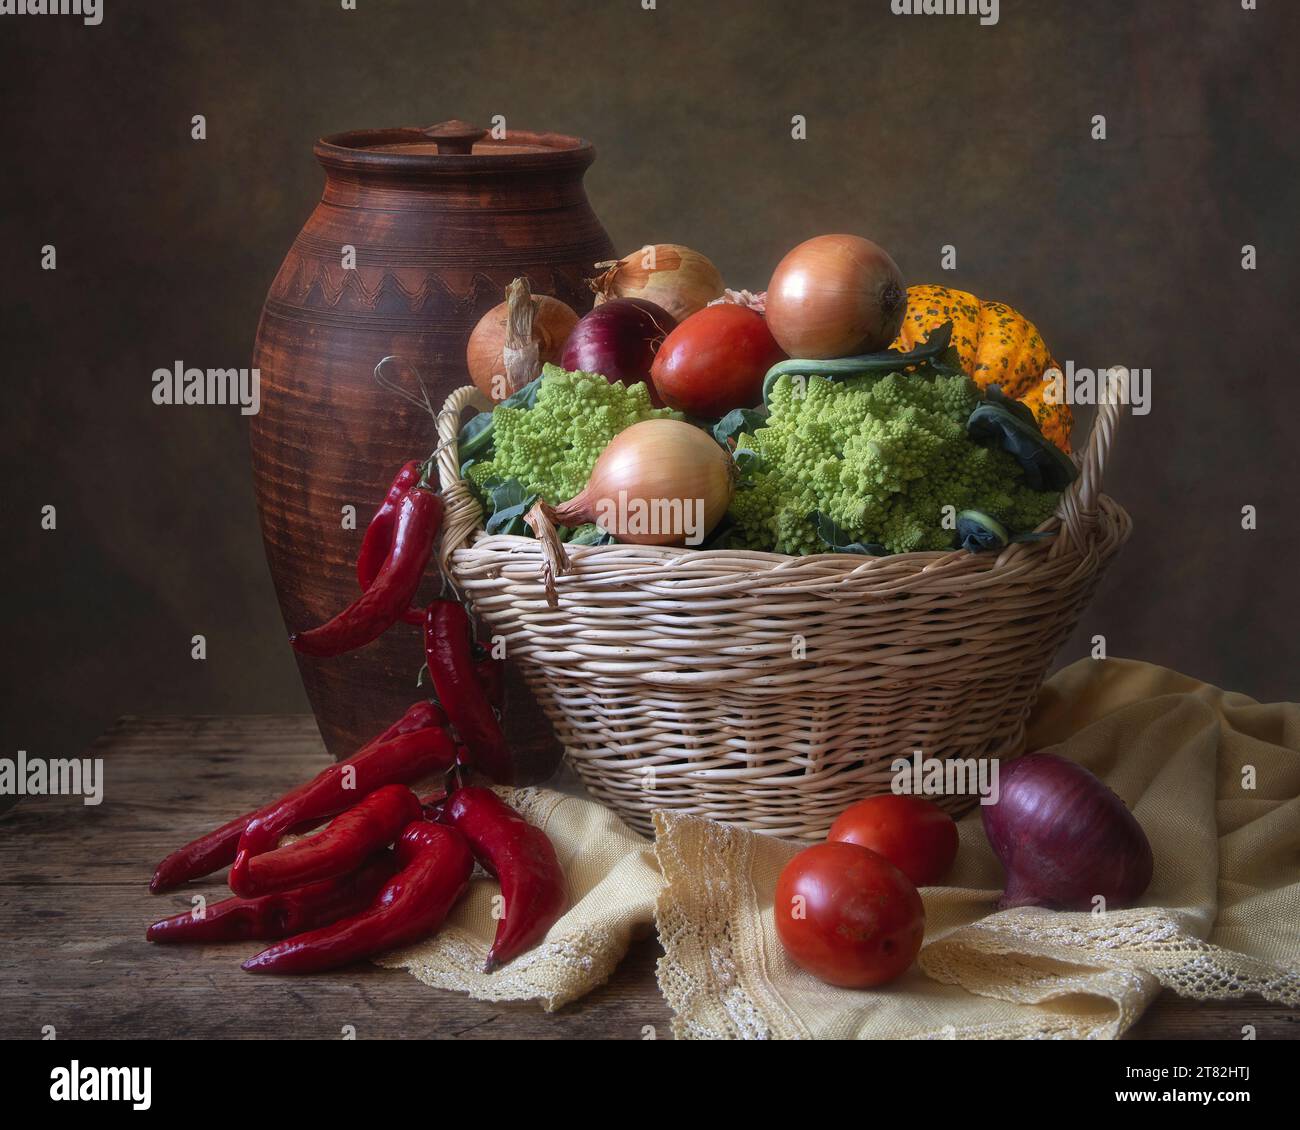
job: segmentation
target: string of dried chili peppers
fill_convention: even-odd
[[[321,927],[365,909],[396,871],[396,860],[392,851],[384,850],[375,854],[357,870],[298,888],[252,899],[232,897],[206,907],[201,914],[191,911],[162,919],[149,927],[145,938],[154,943],[213,943],[248,940],[276,940]]]
[[[467,887],[475,859],[467,842],[456,829],[421,820],[406,827],[394,850],[400,869],[363,911],[333,924],[292,937],[265,950],[242,963],[246,971],[280,974],[314,973],[339,967],[416,941],[436,931]]]

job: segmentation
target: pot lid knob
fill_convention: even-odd
[[[422,133],[437,144],[438,154],[465,155],[472,153],[473,145],[487,136],[489,131],[460,120],[453,119],[425,128]]]

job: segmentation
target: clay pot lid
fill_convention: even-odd
[[[524,170],[533,168],[586,167],[594,158],[594,148],[585,139],[556,133],[508,130],[503,137],[493,137],[491,131],[454,119],[426,127],[405,127],[351,131],[322,137],[315,146],[315,156],[328,168],[420,173]]]

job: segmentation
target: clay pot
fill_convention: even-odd
[[[436,408],[450,390],[468,383],[464,349],[478,319],[498,302],[511,279],[526,274],[535,293],[555,295],[583,314],[594,298],[583,280],[615,252],[588,202],[582,180],[595,152],[584,140],[555,134],[511,131],[501,139],[454,120],[431,127],[356,131],[320,139],[314,151],[326,174],[323,197],[297,237],[269,290],[257,334],[253,362],[261,374],[261,410],[251,421],[252,466],[267,556],[287,631],[320,624],[356,597],[354,561],[366,524],[397,468],[408,459],[429,455],[435,444],[434,421],[427,412],[379,386],[373,371],[383,357],[396,354],[420,375]],[[323,739],[335,758],[347,756],[417,699],[416,678],[423,659],[419,629],[401,624],[367,648],[334,659],[297,658]],[[544,718],[512,671],[507,729],[528,777],[558,753]],[[432,567],[427,583],[434,596],[439,582]],[[355,507],[355,529],[345,521],[346,507]]]

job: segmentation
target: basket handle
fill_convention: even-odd
[[[1061,530],[1050,549],[1050,556],[1054,557],[1070,550],[1079,554],[1086,552],[1097,518],[1097,500],[1101,491],[1104,469],[1118,425],[1123,403],[1127,401],[1128,369],[1115,368],[1108,371],[1108,380],[1112,390],[1123,390],[1123,396],[1110,396],[1099,406],[1084,451],[1076,458],[1081,472],[1062,494],[1057,512],[1062,520]]]
[[[438,553],[440,565],[446,573],[452,553],[467,544],[484,519],[482,508],[472,491],[461,477],[458,444],[461,416],[466,406],[488,411],[493,404],[473,386],[465,386],[452,391],[436,418],[438,445],[435,451],[440,486],[445,506],[442,536]],[[543,577],[548,603],[554,608],[558,601],[554,578],[570,571],[569,557],[544,507],[538,505],[525,518],[533,529],[543,548]]]
[[[462,413],[468,406],[487,411],[492,404],[476,387],[469,385],[456,389],[448,396],[436,417],[437,445],[434,453],[444,505],[444,517],[438,555],[440,564],[446,573],[451,553],[468,544],[474,532],[484,522],[482,508],[469,487],[460,476],[458,441]]]
[[[550,508],[544,502],[538,501],[523,518],[542,545],[543,554],[542,573],[548,606],[558,608],[558,595],[554,577],[570,572],[571,561],[564,545],[555,527]]]

